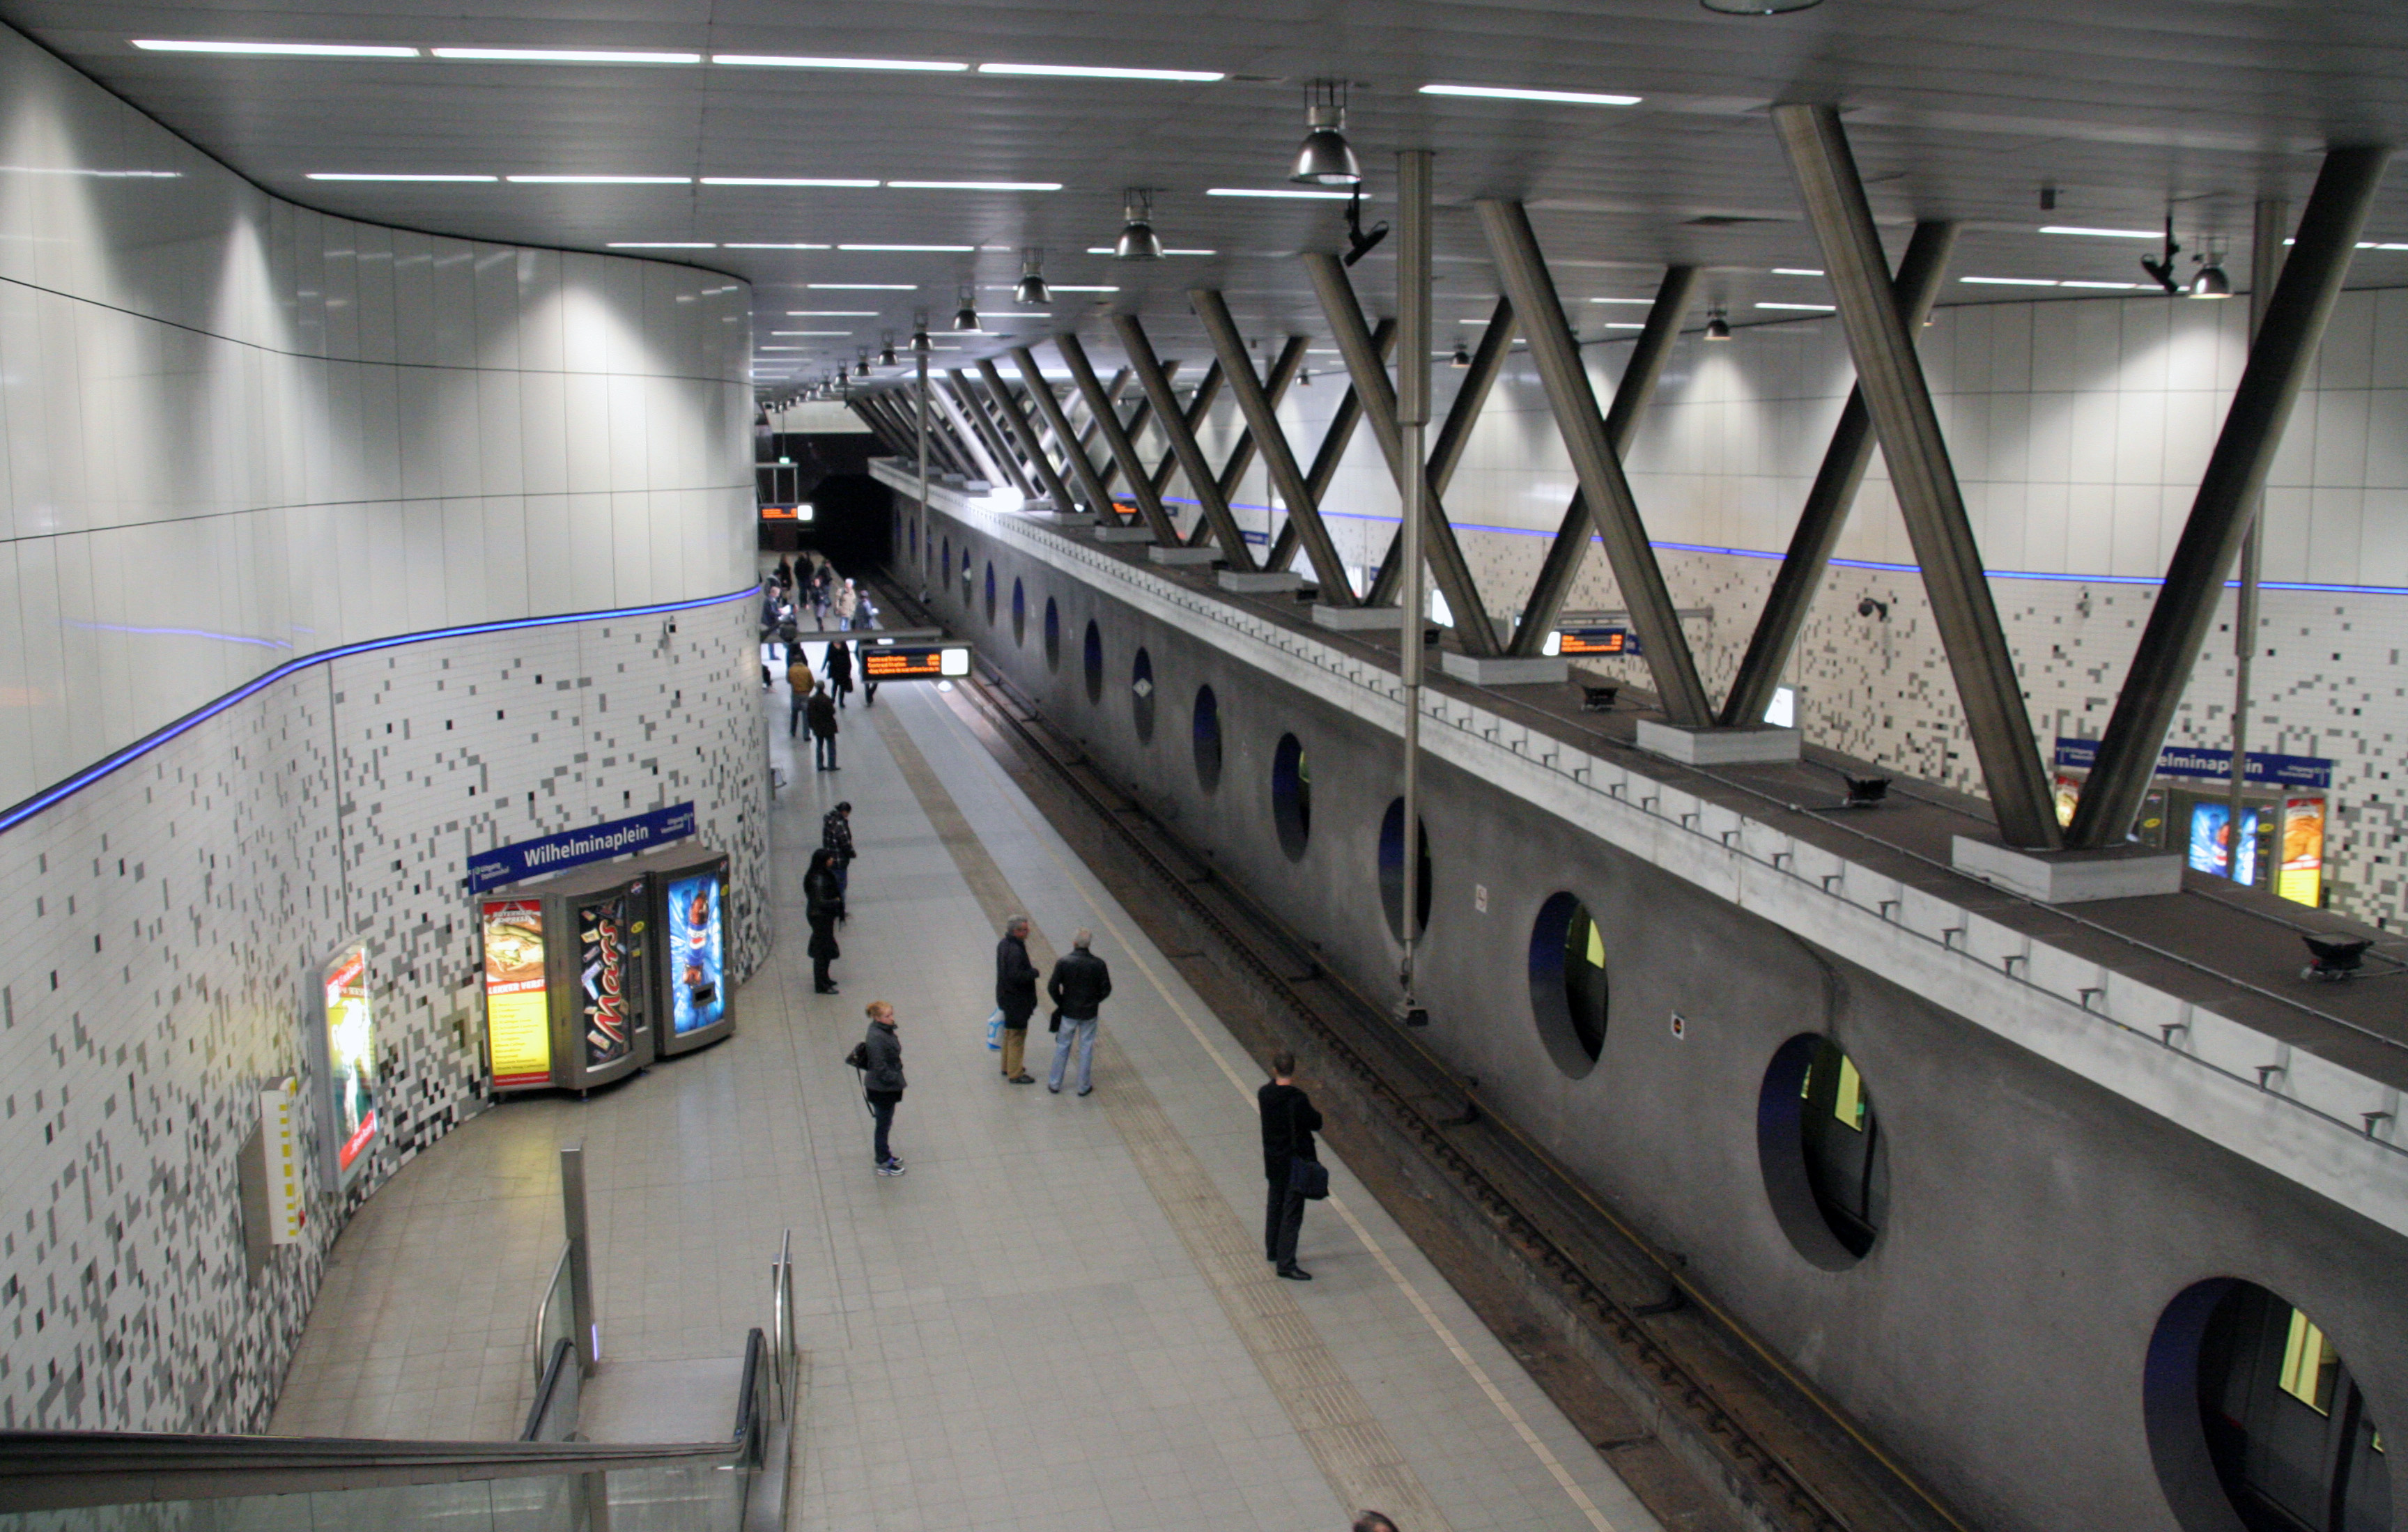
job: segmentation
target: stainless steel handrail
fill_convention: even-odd
[[[771,1356],[774,1379],[781,1412],[791,1406],[797,1379],[794,1376],[796,1353],[793,1320],[792,1233],[790,1228],[782,1234],[780,1256],[772,1264],[772,1309]]]
[[[553,1296],[560,1290],[564,1274],[572,1257],[572,1247],[565,1240],[559,1257],[546,1282],[535,1312],[530,1342],[534,1374],[539,1382],[544,1378],[550,1356],[543,1339]]]

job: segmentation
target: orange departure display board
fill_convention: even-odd
[[[880,646],[864,645],[859,658],[864,680],[882,682],[897,680],[932,680],[968,675],[969,650],[962,645]]]
[[[1635,636],[1628,629],[1620,627],[1593,627],[1561,630],[1559,653],[1566,656],[1584,655],[1622,655],[1641,652]]]

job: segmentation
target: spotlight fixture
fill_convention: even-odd
[[[1361,188],[1359,183],[1353,188],[1346,213],[1346,229],[1350,249],[1341,261],[1345,266],[1352,267],[1385,238],[1390,226],[1384,220],[1367,232],[1361,224]]]
[[[1042,274],[1042,249],[1031,249],[1024,251],[1024,272],[1015,289],[1015,302],[1025,306],[1044,306],[1051,303],[1051,291]]]
[[[1152,223],[1153,193],[1150,189],[1131,188],[1125,192],[1125,223],[1113,249],[1114,258],[1125,261],[1154,261],[1165,258],[1164,247]]]
[[[1458,339],[1455,346],[1451,360],[1451,365],[1457,370],[1467,369],[1470,366],[1471,358],[1464,343]]]
[[[882,351],[880,357],[882,365],[891,366],[897,365],[897,359],[893,332],[884,332]]]
[[[2311,952],[2312,963],[2301,971],[2301,979],[2322,982],[2340,982],[2364,976],[2362,966],[2372,941],[2367,938],[2347,938],[2302,933],[2302,938]]]
[[[1727,342],[1732,339],[1732,331],[1727,322],[1726,311],[1722,306],[1717,305],[1710,308],[1708,322],[1704,328],[1703,338],[1710,342]]]
[[[960,288],[961,306],[957,310],[953,322],[953,329],[957,332],[977,332],[981,330],[980,319],[974,305],[973,289],[967,283]]]
[[[913,353],[924,356],[933,350],[928,334],[926,312],[923,310],[914,313],[913,329],[910,345]]]
[[[1885,801],[1892,779],[1885,776],[1859,777],[1853,774],[1842,773],[1846,785],[1846,797],[1839,807],[1842,809],[1873,809]]]
[[[866,347],[858,350],[858,361],[855,372],[856,378],[867,379],[870,368],[869,351]]]
[[[2193,257],[2200,266],[2187,283],[2186,295],[2194,299],[2213,300],[2229,298],[2232,294],[2231,283],[2221,264],[2223,256],[2220,240],[2211,239],[2205,255]]]
[[[2164,224],[2162,252],[2160,257],[2154,260],[2145,253],[2138,258],[2144,270],[2169,295],[2182,295],[2185,287],[2174,277],[2175,259],[2183,249],[2174,237],[2172,216],[2169,212]]]
[[[1346,83],[1340,80],[1316,79],[1308,88],[1308,134],[1299,148],[1289,180],[1308,185],[1337,187],[1359,186],[1363,179],[1356,158],[1343,134],[1346,122]]]

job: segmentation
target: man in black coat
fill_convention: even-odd
[[[806,702],[806,723],[814,740],[815,768],[819,770],[838,770],[836,741],[839,727],[835,703],[824,687],[811,692]]]
[[[1297,1248],[1306,1197],[1290,1185],[1294,1160],[1317,1161],[1312,1134],[1323,1126],[1323,1119],[1305,1092],[1293,1083],[1297,1062],[1292,1052],[1283,1049],[1272,1055],[1272,1081],[1257,1092],[1267,1185],[1266,1254],[1280,1277],[1294,1281],[1310,1281],[1312,1276],[1297,1264]]]
[[[841,954],[834,931],[845,911],[844,896],[835,875],[833,853],[823,848],[814,852],[803,881],[807,921],[811,934],[806,951],[813,965],[814,992],[825,995],[838,993],[829,965]]]
[[[1055,1045],[1048,1089],[1055,1095],[1061,1090],[1074,1039],[1080,1048],[1078,1095],[1091,1095],[1093,1052],[1100,1005],[1111,992],[1108,966],[1091,952],[1092,933],[1082,928],[1074,934],[1072,951],[1059,959],[1046,987],[1055,1008]]]
[[[1025,1069],[1025,1031],[1038,1003],[1037,983],[1041,975],[1028,956],[1025,943],[1031,928],[1026,916],[1010,915],[996,950],[996,1005],[1003,1012],[1001,1076],[1010,1083],[1034,1083],[1033,1078]]]

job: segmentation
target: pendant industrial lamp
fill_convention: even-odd
[[[1318,79],[1308,89],[1308,133],[1299,149],[1290,180],[1309,185],[1344,187],[1359,186],[1363,179],[1357,160],[1343,133],[1346,122],[1346,81]]]
[[[1015,290],[1015,302],[1025,306],[1044,306],[1051,303],[1050,289],[1042,274],[1042,249],[1031,249],[1024,251],[1024,271]]]
[[[855,372],[856,378],[867,379],[870,369],[870,352],[866,347],[858,350],[858,361]]]
[[[1125,191],[1125,223],[1114,247],[1114,258],[1125,261],[1153,261],[1164,258],[1164,248],[1152,223],[1153,191],[1141,188],[1132,188]]]
[[[927,326],[927,316],[925,311],[915,312],[910,348],[915,353],[924,354],[932,351]]]
[[[1733,331],[1727,322],[1725,308],[1718,305],[1710,308],[1708,321],[1703,333],[1703,339],[1710,342],[1727,342],[1732,339]]]
[[[970,285],[963,284],[959,290],[961,304],[953,321],[953,329],[957,332],[978,332],[981,328],[980,319],[974,305],[974,292]]]
[[[2210,238],[2205,256],[2194,258],[2201,263],[2186,285],[2186,296],[2193,299],[2216,300],[2232,296],[2231,283],[2222,265],[2222,240]]]
[[[1451,359],[1451,366],[1457,370],[1469,369],[1471,362],[1471,358],[1464,343],[1459,340],[1455,343]]]
[[[893,332],[883,332],[883,344],[880,358],[882,365],[891,366],[897,365],[897,357]]]

